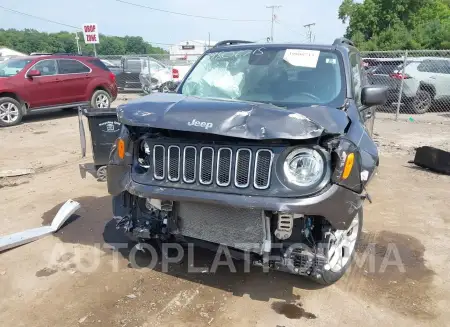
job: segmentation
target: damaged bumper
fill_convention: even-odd
[[[140,184],[132,180],[129,171],[123,166],[110,165],[108,168],[108,174],[116,178],[108,178],[108,187],[110,194],[114,195],[114,211],[119,211],[122,192],[126,191],[133,195],[143,198],[152,198],[182,202],[196,202],[221,205],[251,209],[258,209],[270,211],[277,211],[324,217],[337,229],[346,229],[350,224],[358,209],[360,208],[362,201],[361,195],[343,187],[335,184],[328,187],[322,192],[316,195],[303,198],[287,198],[230,194],[156,186]],[[114,215],[121,216],[120,212],[114,212]]]

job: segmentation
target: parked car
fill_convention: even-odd
[[[347,39],[338,39],[331,45],[297,44],[262,44],[240,41],[223,41],[203,54],[173,93],[157,93],[118,106],[117,111],[122,128],[111,153],[107,171],[108,192],[113,196],[113,214],[117,219],[117,226],[145,250],[144,242],[153,239],[193,243],[200,246],[225,245],[234,257],[246,258],[257,265],[311,278],[316,282],[328,285],[340,279],[351,264],[362,232],[364,199],[368,198],[366,186],[375,174],[379,161],[377,146],[371,137],[376,106],[386,103],[386,87],[368,84],[358,50]]]
[[[0,63],[0,126],[11,126],[20,123],[23,116],[31,112],[36,112],[40,110],[72,108],[81,105],[88,105],[93,108],[109,108],[111,104],[117,97],[117,88],[114,74],[97,58],[84,56],[62,55],[54,55],[30,56],[11,59]]]
[[[144,60],[148,59],[145,57],[140,57],[126,56],[121,59],[120,71],[116,71],[116,76],[117,84],[119,91],[142,91],[142,86],[139,77],[144,67]]]
[[[144,66],[139,76],[141,82],[142,88],[145,93],[150,93],[155,90],[161,91],[165,86],[169,82],[173,82],[173,72],[172,68],[159,61],[152,58],[148,58],[148,59],[144,61]]]
[[[368,71],[368,78],[372,84],[382,84],[388,86],[389,90],[388,104],[395,104],[398,100],[402,81],[403,79],[403,85],[401,101],[405,110],[415,113],[420,114],[426,113],[435,102],[442,102],[450,105],[450,59],[439,57],[411,57],[406,60],[405,66],[403,59],[390,59],[379,63],[375,67]]]

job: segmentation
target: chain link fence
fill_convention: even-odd
[[[450,50],[406,50],[404,51],[382,51],[362,52],[363,62],[369,83],[380,85],[385,85],[388,89],[388,102],[381,110],[387,112],[391,112],[396,120],[401,115],[406,115],[411,119],[424,115],[430,118],[433,116],[450,118]]]
[[[98,56],[103,62],[116,76],[117,85],[120,91],[125,92],[142,92],[147,93],[162,91],[168,83],[180,80],[184,77],[194,62],[202,54],[189,54],[189,56],[177,56],[166,54],[140,54],[135,55],[102,55]]]
[[[444,117],[450,119],[450,50],[397,50],[395,51],[380,51],[362,52],[362,57],[368,81],[372,84],[385,85],[388,89],[388,103],[379,110],[396,119],[402,116],[415,119],[419,117],[440,121]],[[140,55],[103,55],[99,57],[116,76],[117,83],[120,91],[142,92],[146,93],[162,91],[168,82],[181,80],[201,54],[178,55],[162,54],[144,54]]]

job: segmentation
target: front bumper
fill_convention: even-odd
[[[148,185],[141,184],[133,181],[126,166],[121,166],[109,165],[107,181],[109,193],[116,196],[120,196],[122,192],[126,191],[133,195],[144,198],[155,198],[163,200],[210,203],[235,207],[287,212],[308,215],[322,216],[328,220],[336,229],[347,229],[362,204],[362,196],[341,186],[334,184],[330,186],[323,192],[317,195],[303,198],[286,198],[230,194],[182,189]]]

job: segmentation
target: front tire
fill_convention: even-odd
[[[320,277],[314,276],[309,277],[316,282],[323,285],[330,285],[335,283],[343,276],[350,266],[352,264],[362,231],[363,219],[363,210],[360,208],[354,218],[349,228],[343,232],[346,242],[341,242],[346,245],[342,247],[340,252],[336,248],[332,254],[333,244],[329,248],[325,248],[325,253],[329,261],[327,266]],[[330,236],[326,236],[325,240],[327,244],[330,239]]]
[[[22,107],[20,103],[16,99],[8,97],[0,97],[0,126],[3,127],[13,126],[19,124],[22,120],[23,116]]]
[[[91,108],[98,109],[106,109],[110,108],[111,104],[111,97],[109,93],[103,90],[98,90],[93,93],[90,103],[91,107]]]

